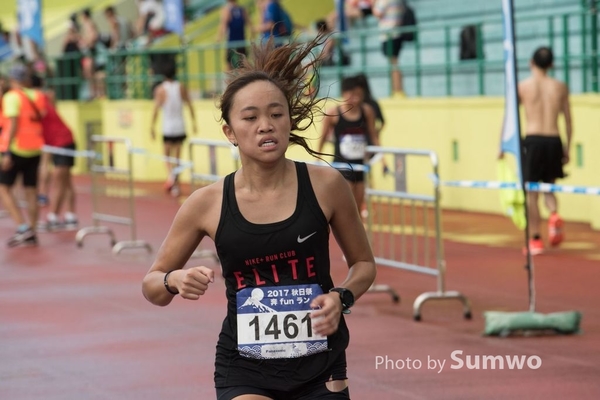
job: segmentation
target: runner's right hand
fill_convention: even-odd
[[[175,284],[176,287],[181,297],[191,300],[197,300],[200,296],[204,295],[210,283],[214,283],[214,271],[207,267],[203,266],[199,266],[183,270],[175,271],[170,276],[174,278],[171,284]]]

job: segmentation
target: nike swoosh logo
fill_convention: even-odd
[[[303,238],[299,235],[298,234],[297,241],[298,243],[302,243],[312,236],[316,234],[317,233],[316,231]]]

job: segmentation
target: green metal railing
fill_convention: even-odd
[[[503,51],[496,51],[488,58],[483,51],[491,47],[502,48],[502,20],[499,16],[475,24],[477,31],[476,41],[477,57],[472,60],[459,60],[452,57],[459,45],[456,34],[464,24],[456,22],[445,23],[433,22],[420,24],[417,28],[399,28],[400,32],[417,31],[417,41],[404,44],[401,68],[404,76],[414,82],[416,95],[422,96],[429,76],[433,75],[444,78],[444,95],[451,96],[458,92],[453,78],[461,74],[476,74],[477,94],[482,95],[490,94],[486,84],[486,75],[503,71]],[[179,79],[185,82],[197,97],[212,97],[224,89],[225,58],[229,46],[225,43],[211,43],[196,45],[183,45],[178,48],[154,50],[137,50],[116,52],[108,54],[106,85],[108,97],[112,99],[151,99],[153,85],[161,79],[160,73],[152,69],[152,59],[169,56],[174,60],[177,66]],[[598,92],[598,18],[595,0],[581,0],[587,6],[581,11],[562,14],[517,15],[517,43],[532,40],[555,47],[556,71],[568,85],[572,83],[572,74],[575,69],[580,73],[582,92]],[[343,35],[337,34],[338,43],[348,42],[354,62],[349,66],[340,65],[321,68],[322,81],[339,81],[343,76],[361,72],[371,76],[388,77],[391,69],[390,65],[384,61],[377,65],[369,63],[376,57],[382,58],[381,47],[377,38],[381,33],[376,28],[351,30]],[[76,73],[74,77],[59,76],[48,82],[55,86],[74,85],[81,76]],[[519,28],[535,23],[547,26],[544,32],[529,32],[525,29],[519,35]],[[529,57],[521,57],[518,61],[520,70],[527,67]],[[231,48],[250,46],[250,42],[228,44]],[[582,44],[578,49],[570,45],[575,38]],[[404,62],[405,53],[409,53],[410,62]],[[434,40],[424,40],[425,34]],[[64,56],[56,62],[65,62]],[[440,60],[432,63],[431,58]],[[556,51],[557,46],[563,51]]]

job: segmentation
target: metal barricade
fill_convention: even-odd
[[[239,154],[236,148],[229,142],[196,138],[189,141],[189,156],[192,164],[191,177],[191,182],[192,190],[216,182],[223,177],[226,173],[230,173],[239,168]],[[219,160],[231,158],[232,163],[220,163]]]
[[[446,264],[444,256],[441,221],[440,198],[440,188],[438,179],[433,182],[425,176],[422,181],[432,182],[433,188],[421,189],[425,194],[408,191],[407,158],[415,159],[421,168],[430,168],[433,175],[438,178],[439,171],[437,154],[432,151],[394,149],[372,146],[367,147],[367,160],[375,155],[384,158],[386,167],[394,178],[394,182],[384,181],[377,185],[373,178],[372,167],[365,177],[365,198],[368,212],[367,229],[377,264],[437,277],[437,291],[419,294],[413,305],[413,316],[416,321],[421,320],[421,309],[424,302],[431,300],[456,299],[462,301],[464,318],[471,319],[471,309],[469,300],[462,294],[456,291],[447,291],[445,285]],[[368,292],[388,292],[397,301],[397,293],[388,285],[374,284]],[[434,193],[427,194],[428,190]]]
[[[94,142],[92,141],[92,137],[102,134],[102,120],[94,120],[85,122],[85,128],[86,150],[92,152],[94,151]],[[90,171],[92,165],[94,161],[93,158],[88,158],[86,166],[86,171]]]
[[[123,249],[144,248],[149,252],[153,251],[150,244],[137,238],[135,211],[135,198],[132,165],[132,147],[129,139],[108,137],[95,135],[90,138],[96,155],[90,169],[92,184],[92,214],[93,226],[80,229],[76,235],[76,242],[78,247],[82,247],[84,238],[89,235],[98,234],[105,234],[110,236],[113,254],[119,254]],[[101,224],[103,222],[130,226],[130,240],[117,242],[113,230]],[[116,153],[124,153],[127,157],[115,157]],[[119,160],[126,160],[123,165],[119,165]]]
[[[209,185],[221,179],[227,174],[239,168],[239,156],[236,148],[230,142],[195,138],[189,141],[189,157],[192,165],[190,173],[190,184],[193,190]],[[212,258],[219,262],[216,252],[204,250],[196,250],[191,257],[198,258]],[[232,159],[231,165],[228,161],[220,162],[220,160]]]

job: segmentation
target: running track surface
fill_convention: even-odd
[[[392,285],[401,295],[401,302],[395,305],[386,294],[366,294],[347,317],[352,340],[348,352],[350,388],[353,399],[600,399],[600,314],[598,288],[600,281],[600,234],[582,224],[566,223],[568,239],[561,248],[535,258],[538,311],[545,313],[579,309],[583,314],[581,335],[496,338],[482,337],[484,310],[525,311],[528,303],[521,235],[505,217],[452,211],[443,212],[446,257],[448,268],[447,289],[462,291],[473,303],[473,320],[463,320],[461,304],[451,301],[425,303],[422,322],[412,321],[412,302],[420,293],[436,289],[434,277],[380,267],[377,282]],[[192,302],[177,298],[166,308],[150,305],[141,295],[141,283],[180,203],[160,192],[159,185],[144,185],[136,201],[139,237],[154,246],[154,254],[132,249],[113,257],[107,236],[89,236],[81,249],[74,244],[75,231],[40,234],[39,248],[0,249],[0,399],[188,399],[214,399],[213,364],[216,341],[225,310],[224,285],[220,278],[200,301]],[[543,362],[539,369],[478,369],[458,368],[450,353],[462,349],[462,360],[478,355],[539,357]],[[85,178],[77,178],[81,226],[91,226],[89,185]],[[332,266],[335,282],[343,280],[346,268],[340,252],[332,239]],[[9,218],[0,218],[0,236],[4,241],[14,230]],[[203,264],[218,268],[212,259],[192,259],[188,265]],[[127,229],[116,226],[117,240],[127,239]],[[204,241],[200,247],[211,250],[212,242]],[[390,360],[377,367],[376,360]]]

